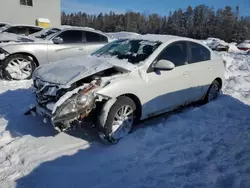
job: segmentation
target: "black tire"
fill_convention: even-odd
[[[133,121],[134,123],[136,116],[135,118],[136,110],[136,105],[134,101],[130,98],[125,96],[122,96],[117,99],[117,100],[111,107],[109,110],[108,115],[106,119],[106,123],[105,121],[103,126],[99,120],[98,120],[99,126],[98,124],[99,130],[99,135],[104,142],[107,143],[112,144],[116,144],[121,138],[120,139],[116,139],[109,135],[112,133],[112,125],[115,115],[120,108],[125,105],[129,105],[133,110]],[[101,118],[100,115],[97,119]]]
[[[211,90],[214,86],[217,88],[218,88],[218,92],[214,99],[211,99],[213,100],[216,99],[221,91],[221,87],[219,82],[216,80],[214,80],[210,86],[206,94],[204,101],[204,103],[209,103],[211,101],[209,98],[209,94]]]
[[[36,65],[34,61],[27,55],[19,54],[14,54],[16,55],[12,55],[5,60],[3,64],[3,73],[2,71],[3,78],[7,79],[8,80],[23,80],[21,79],[17,79],[12,77],[6,69],[11,62],[12,60],[20,58],[20,59],[24,59],[25,60],[30,61],[31,70],[31,74],[26,78],[24,79],[28,79],[27,80],[32,78],[32,74],[36,67]]]

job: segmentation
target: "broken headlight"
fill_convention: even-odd
[[[80,92],[67,100],[59,107],[58,107],[53,116],[52,119],[55,122],[66,120],[74,119],[82,115],[85,115],[89,113],[92,109],[94,105],[95,101],[95,96],[94,92],[84,93]]]

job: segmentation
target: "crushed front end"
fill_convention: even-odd
[[[38,115],[43,117],[45,124],[49,119],[51,121],[55,129],[59,132],[63,132],[75,127],[83,123],[88,126],[93,126],[93,122],[92,118],[93,114],[93,110],[96,106],[96,101],[98,101],[98,96],[96,95],[96,91],[101,85],[101,78],[97,78],[92,81],[79,87],[78,86],[74,86],[67,88],[63,88],[58,85],[44,82],[38,79],[34,80],[34,86],[37,104],[31,106],[25,113],[26,116],[32,114],[33,116]]]

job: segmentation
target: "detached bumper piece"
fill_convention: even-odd
[[[27,111],[25,111],[24,115],[40,116],[43,117],[43,123],[47,123],[49,119],[49,122],[50,120],[52,124],[57,133],[62,132],[66,132],[70,130],[74,130],[77,128],[82,127],[86,127],[93,128],[93,114],[91,113],[87,115],[76,119],[76,118],[63,121],[64,120],[57,120],[53,121],[53,118],[52,111],[48,109],[45,107],[43,107],[38,104],[34,105],[31,105]]]

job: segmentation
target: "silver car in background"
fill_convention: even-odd
[[[58,27],[55,27],[45,28],[40,31],[34,33],[27,36],[14,34],[12,33],[4,33],[6,32],[0,33],[0,44],[1,46],[5,45],[2,43],[10,43],[17,42],[15,43],[22,42],[34,42],[34,40],[44,40],[48,38],[54,34],[62,30],[62,29],[71,27],[73,26],[62,26]]]
[[[10,27],[10,24],[5,22],[0,22],[0,32],[6,28]]]
[[[2,72],[2,76],[6,79],[13,80],[11,79],[17,80],[30,79],[35,68],[40,65],[65,59],[73,57],[78,57],[90,54],[104,45],[108,43],[114,39],[99,31],[90,28],[78,27],[66,27],[61,30],[53,34],[44,37],[40,40],[36,40],[28,42],[23,42],[13,43],[7,44],[0,46],[0,64]]]
[[[24,42],[30,41],[28,37],[33,36],[42,31],[46,29],[38,26],[26,25],[4,25],[6,26],[0,27],[0,43],[2,46],[2,43],[15,42],[21,41]],[[1,26],[1,22],[0,25]]]
[[[28,36],[35,33],[40,31],[44,29],[45,28],[37,26],[31,25],[26,25],[22,24],[16,25],[10,25],[6,24],[5,26],[1,27],[1,28],[0,32],[3,33],[10,33],[20,35]]]

